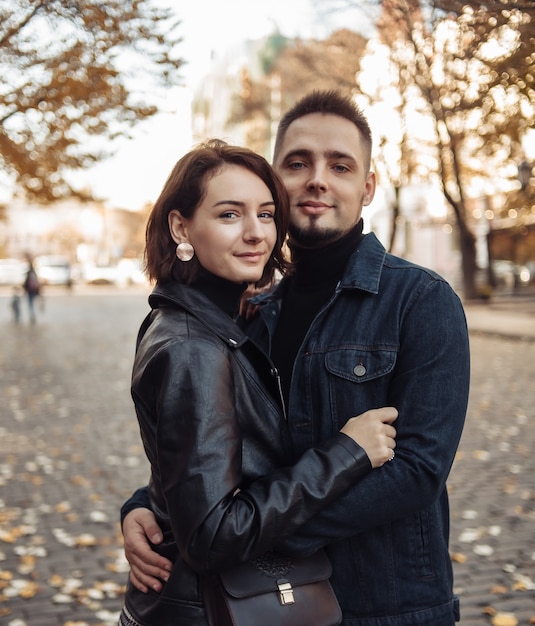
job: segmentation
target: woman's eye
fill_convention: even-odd
[[[223,219],[232,219],[236,217],[236,212],[232,211],[227,211],[223,213],[219,216]]]
[[[274,213],[270,211],[266,211],[259,214],[259,216],[260,219],[267,219],[269,220],[274,219]]]

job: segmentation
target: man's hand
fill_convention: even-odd
[[[152,511],[146,508],[136,508],[129,512],[123,520],[123,529],[125,556],[131,566],[130,581],[140,592],[147,593],[150,588],[159,593],[162,588],[162,580],[167,581],[173,565],[169,560],[153,551],[149,543],[148,538],[154,544],[159,544],[163,540],[163,536]]]

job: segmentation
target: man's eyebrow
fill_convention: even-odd
[[[341,159],[351,161],[356,163],[356,161],[355,157],[350,154],[341,151],[333,150],[329,150],[331,151],[326,151],[324,154],[327,159]]]
[[[324,157],[330,160],[336,159],[340,159],[350,161],[356,163],[355,157],[350,154],[341,151],[335,150],[328,150],[323,153]],[[303,148],[299,148],[301,149],[296,149],[289,152],[285,155],[283,160],[286,161],[290,159],[298,157],[310,159],[313,155],[313,151]]]
[[[298,148],[300,149],[295,149],[287,153],[283,158],[285,161],[292,158],[299,157],[310,158],[312,154],[312,151],[304,148]]]

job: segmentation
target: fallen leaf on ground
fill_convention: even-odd
[[[498,613],[492,618],[491,622],[493,626],[518,626],[518,620],[514,614],[508,613]]]
[[[97,545],[97,541],[95,537],[88,533],[84,533],[75,538],[75,545],[78,547],[89,547]]]

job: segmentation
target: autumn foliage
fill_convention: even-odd
[[[74,193],[68,181],[69,171],[90,166],[113,149],[113,139],[126,134],[137,121],[151,117],[158,111],[158,99],[166,88],[179,83],[182,60],[176,56],[177,23],[168,9],[159,8],[147,0],[108,0],[7,0],[0,5],[0,165],[5,177],[0,184],[10,184],[44,203]]]

